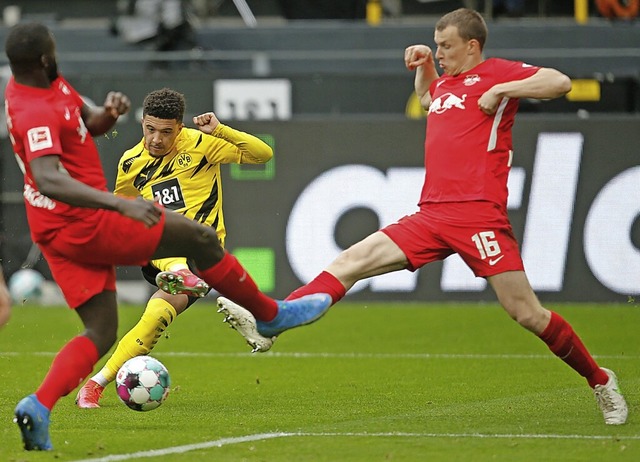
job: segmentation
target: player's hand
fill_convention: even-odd
[[[420,66],[428,65],[430,66],[434,65],[434,60],[432,50],[427,45],[412,45],[405,49],[404,57],[405,65],[411,72]]]
[[[116,120],[120,115],[125,114],[130,110],[131,103],[127,96],[120,92],[114,92],[112,91],[107,94],[104,104],[105,111],[109,114]]]
[[[478,100],[478,108],[487,115],[491,115],[495,113],[501,99],[493,88],[492,88],[487,91],[481,95],[481,96]]]
[[[208,134],[212,134],[215,129],[220,123],[216,116],[213,112],[207,112],[194,117],[193,118],[193,122],[198,128],[201,132]]]
[[[141,197],[134,199],[126,199],[122,198],[118,203],[117,210],[122,215],[144,223],[147,227],[151,227],[155,225],[160,221],[162,214],[161,208],[154,202],[146,200]]]

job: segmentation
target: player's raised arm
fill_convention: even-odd
[[[419,98],[423,108],[428,109],[431,99],[429,92],[429,88],[432,82],[439,77],[438,73],[435,67],[435,63],[432,51],[427,45],[413,45],[406,48],[404,55],[405,66],[411,71],[416,70],[414,81],[414,85],[416,93]]]
[[[555,69],[549,68],[540,68],[535,74],[528,78],[497,84],[490,89],[481,96],[478,101],[478,107],[484,112],[488,114],[494,113],[502,97],[514,98],[554,99],[563,96],[571,90],[571,81],[569,77]]]
[[[106,97],[103,106],[91,106],[84,104],[82,108],[82,117],[85,125],[92,136],[100,135],[106,133],[116,122],[120,115],[126,114],[129,110],[131,104],[129,98],[121,92],[109,92]]]
[[[234,146],[240,153],[239,163],[249,163],[258,164],[268,162],[273,156],[273,150],[266,143],[256,136],[232,128],[220,122],[213,112],[207,112],[193,117],[193,121],[200,131],[224,140]]]
[[[216,128],[220,123],[216,116],[214,112],[207,112],[193,117],[193,122],[198,128],[202,133],[212,134]]]

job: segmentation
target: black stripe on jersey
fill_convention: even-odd
[[[202,141],[203,139],[203,134],[200,134],[200,135],[194,147],[195,148],[197,148]]]
[[[209,215],[214,208],[218,201],[219,189],[219,178],[216,176],[213,181],[213,186],[211,191],[208,197],[194,216],[193,220],[202,223],[204,223],[207,219]],[[217,228],[218,217],[217,216],[215,222],[211,227]]]
[[[191,176],[191,178],[192,178],[198,174],[205,166],[209,165],[208,161],[207,161],[206,157],[203,157],[200,162],[199,164],[194,170]]]
[[[122,169],[123,173],[128,173],[131,167],[135,160],[141,156],[142,152],[141,150],[138,154],[124,161],[122,165]]]
[[[153,176],[160,166],[162,162],[163,158],[158,158],[149,163],[144,166],[134,180],[133,184],[137,189],[141,191],[145,186],[153,177]]]
[[[175,171],[174,164],[175,166],[175,159],[173,159],[164,167],[158,176],[158,178],[162,178],[164,177],[173,175]]]

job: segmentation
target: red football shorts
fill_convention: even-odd
[[[404,217],[381,230],[399,246],[409,261],[409,270],[414,271],[431,262],[443,259],[454,253],[458,253],[477,277],[486,277],[509,271],[524,270],[519,248],[506,213],[503,209],[496,204],[484,201],[453,203],[435,203],[423,204],[418,212]]]
[[[124,266],[142,266],[148,263],[159,244],[163,232],[165,216],[163,211],[160,222],[149,229],[144,224],[113,211],[99,209],[87,219],[69,223],[57,233],[51,241],[39,244],[43,254],[46,259],[54,279],[60,288],[69,306],[74,309],[88,301],[92,297],[106,290],[116,290],[115,265]]]

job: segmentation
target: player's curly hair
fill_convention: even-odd
[[[186,104],[184,95],[174,90],[167,88],[164,88],[150,92],[143,101],[143,116],[147,115],[161,119],[167,119],[176,120],[181,123],[184,116]]]

